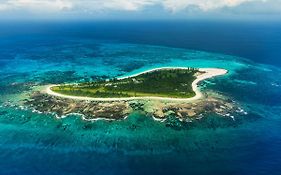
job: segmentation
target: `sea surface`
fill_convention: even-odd
[[[59,174],[93,174],[97,175],[134,174],[215,174],[244,175],[281,174],[281,49],[281,26],[279,22],[197,21],[153,21],[149,22],[139,21],[68,22],[64,21],[26,22],[15,21],[11,22],[0,22],[0,175]],[[73,115],[60,120],[49,114],[42,114],[20,107],[22,100],[39,87],[50,84],[92,81],[99,77],[107,78],[124,75],[129,75],[161,66],[215,67],[229,70],[229,74],[202,82],[200,86],[202,91],[219,93],[234,100],[246,111],[247,115],[235,115],[233,119],[212,114],[191,123],[183,123],[176,121],[176,127],[171,127],[166,123],[153,120],[152,116],[143,115],[140,111],[135,111],[127,119],[118,121],[101,121],[89,122],[81,120],[81,116]]]

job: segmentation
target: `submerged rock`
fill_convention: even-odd
[[[56,113],[60,117],[68,115],[74,113],[82,114],[86,120],[99,119],[97,118],[112,119],[122,119],[130,113],[131,109],[129,105],[125,102],[112,102],[102,103],[90,101],[80,101],[52,96],[44,94],[39,92],[36,92],[31,95],[31,98],[25,101],[25,105],[26,105],[38,111],[52,113]]]
[[[229,117],[234,116],[229,114],[242,110],[231,100],[222,98],[208,96],[200,100],[192,102],[173,102],[157,100],[141,100],[123,101],[103,102],[80,100],[76,100],[48,95],[44,93],[39,92],[35,92],[31,94],[29,99],[25,100],[24,104],[29,107],[36,111],[47,113],[55,113],[58,118],[64,117],[74,113],[82,115],[82,118],[86,120],[96,120],[100,119],[111,120],[117,120],[126,118],[132,111],[142,111],[149,116],[153,116],[155,120],[163,121],[167,120],[172,116],[181,122],[190,122],[194,120],[201,119],[207,113],[215,113],[225,117]],[[177,125],[179,124],[171,124],[170,120],[168,126]]]

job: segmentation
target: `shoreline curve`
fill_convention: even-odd
[[[78,96],[74,96],[66,95],[55,92],[51,90],[51,88],[59,85],[51,85],[47,86],[46,91],[47,94],[58,97],[72,99],[76,100],[91,101],[102,101],[106,102],[115,101],[120,101],[141,100],[148,100],[179,101],[192,101],[197,100],[203,97],[203,95],[199,89],[198,88],[198,83],[202,81],[211,78],[227,74],[229,72],[225,69],[217,68],[199,68],[199,72],[205,72],[199,75],[195,77],[197,78],[192,82],[192,88],[196,95],[190,98],[179,98],[159,97],[132,97],[112,98],[98,98],[92,97]],[[189,69],[186,67],[162,67],[158,68],[152,69],[145,71],[132,75],[118,78],[119,80],[133,77],[146,73],[163,69]]]

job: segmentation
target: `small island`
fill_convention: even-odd
[[[36,111],[47,113],[54,113],[59,119],[71,114],[81,114],[84,120],[93,121],[102,119],[105,120],[117,120],[125,118],[134,111],[138,111],[151,116],[156,120],[164,121],[172,115],[182,121],[190,122],[195,119],[202,118],[207,113],[215,113],[219,115],[233,117],[234,114],[244,112],[234,101],[227,97],[216,94],[212,95],[213,92],[206,92],[202,93],[198,87],[198,83],[206,79],[226,74],[228,70],[215,68],[202,68],[166,67],[153,69],[133,75],[91,82],[56,85],[49,85],[43,90],[34,92],[29,99],[25,101],[25,105],[29,106]]]
[[[196,75],[200,70],[192,68],[188,68],[186,69],[162,69],[146,72],[135,76],[123,78],[116,78],[108,80],[104,80],[93,82],[81,83],[79,84],[61,85],[51,87],[51,90],[57,93],[73,96],[89,97],[100,98],[113,98],[136,97],[159,97],[182,98],[189,98],[195,96],[195,93],[192,88],[191,83],[196,79]]]
[[[47,88],[47,93],[51,95],[67,98],[97,101],[114,101],[136,99],[182,100],[188,100],[199,99],[202,95],[197,88],[197,84],[201,81],[212,77],[222,75],[228,72],[224,69],[207,68],[203,69],[189,68],[158,68],[139,73],[135,75],[119,78],[114,78],[109,80],[105,80],[75,84],[59,85],[52,85]]]

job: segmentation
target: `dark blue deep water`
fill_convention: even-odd
[[[281,66],[281,53],[280,49],[281,41],[281,20],[275,21],[199,21],[192,21],[123,21],[75,22],[60,21],[52,22],[23,22],[19,21],[15,22],[1,22],[1,27],[0,36],[8,40],[21,38],[32,39],[45,36],[53,39],[69,37],[104,40],[110,40],[134,43],[166,46],[198,50],[233,55],[242,57],[263,63],[270,64],[277,66]]]
[[[281,174],[281,32],[281,23],[277,21],[230,21],[123,21],[75,22],[59,21],[27,22],[17,21],[9,22],[0,22],[0,174],[107,174],[231,174],[236,175]],[[221,117],[215,114],[210,114],[202,119],[189,124],[181,124],[180,128],[167,127],[165,123],[154,121],[151,116],[146,116],[137,112],[133,113],[125,120],[109,122],[105,121],[87,122],[75,115],[62,119],[56,119],[53,115],[37,113],[31,110],[20,107],[30,93],[48,84],[89,81],[96,76],[112,77],[124,74],[130,74],[161,66],[218,67],[230,70],[228,75],[206,81],[201,84],[202,91],[212,91],[233,99],[247,111],[247,115],[235,115],[235,120]]]

